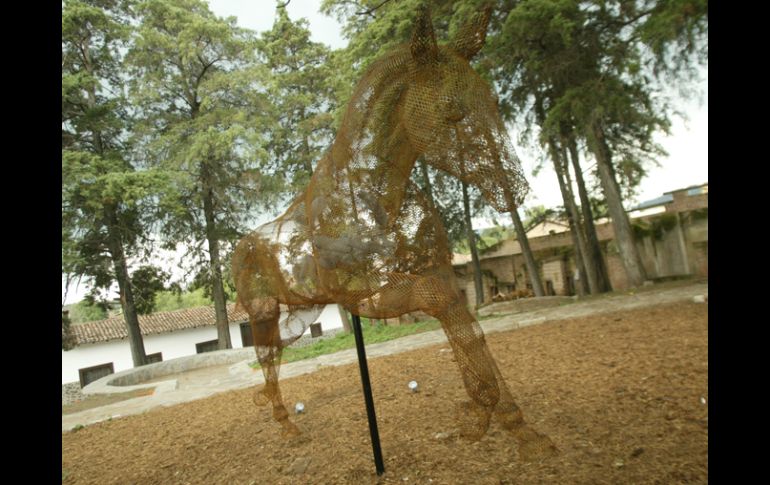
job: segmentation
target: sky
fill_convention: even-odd
[[[708,68],[702,70],[699,88],[701,95],[698,99],[677,101],[677,108],[686,115],[686,120],[677,117],[672,120],[671,134],[667,136],[661,134],[655,138],[669,154],[659,160],[659,166],[651,168],[640,184],[637,197],[626,202],[626,208],[660,196],[666,192],[708,182]],[[217,15],[223,17],[235,16],[239,26],[260,32],[271,28],[275,14],[275,0],[209,0],[211,10]],[[291,0],[287,7],[289,17],[293,20],[303,17],[308,20],[312,40],[326,44],[335,49],[345,47],[346,42],[341,35],[341,25],[333,18],[318,13],[321,0]],[[553,207],[563,204],[554,171],[547,166],[536,176],[531,175],[539,155],[520,146],[518,153],[531,188],[524,205],[524,208],[539,205]],[[65,304],[81,301],[88,289],[84,284],[70,287]],[[164,255],[161,263],[167,263],[175,278],[180,275],[177,254],[169,253]],[[474,227],[479,229],[491,224],[489,220],[474,220]],[[501,214],[498,220],[507,221],[507,217]],[[62,282],[62,297],[64,298],[65,286]]]

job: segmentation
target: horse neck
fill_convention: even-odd
[[[376,157],[360,154],[354,155],[348,162],[347,173],[354,192],[367,191],[377,196],[388,214],[392,216],[398,213],[404,198],[410,176],[418,156],[401,127],[396,127],[389,148],[385,153],[379,153]]]

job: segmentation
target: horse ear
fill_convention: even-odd
[[[438,49],[428,8],[424,6],[420,8],[415,28],[410,43],[410,48],[413,58],[420,64],[427,64],[435,61],[438,57]]]
[[[485,41],[487,29],[491,15],[492,8],[491,4],[487,4],[483,10],[474,14],[470,20],[463,25],[457,34],[455,39],[452,44],[455,51],[467,60],[471,60],[481,49]]]

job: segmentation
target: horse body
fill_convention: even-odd
[[[277,220],[245,237],[236,247],[232,264],[240,305],[249,313],[256,351],[267,383],[254,394],[256,404],[273,403],[273,414],[288,435],[299,434],[283,404],[277,382],[281,350],[304,332],[325,303],[337,303],[356,315],[385,319],[420,310],[439,319],[455,354],[470,401],[465,414],[472,421],[464,430],[469,437],[480,438],[486,431],[493,411],[517,438],[525,455],[554,450],[550,440],[527,426],[487,348],[481,327],[459,298],[451,262],[451,253],[440,217],[419,188],[409,181],[417,157],[478,187],[496,208],[509,211],[522,197],[526,185],[496,107],[496,100],[489,86],[472,69],[468,61],[482,45],[490,12],[474,18],[451,46],[437,46],[427,12],[419,18],[412,41],[375,62],[354,91],[334,143],[318,163],[307,188]],[[280,321],[280,307],[285,304],[289,317]]]

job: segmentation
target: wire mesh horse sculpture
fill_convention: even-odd
[[[473,16],[449,45],[437,45],[428,11],[421,10],[411,40],[375,61],[356,87],[332,146],[319,161],[308,186],[281,217],[243,238],[234,250],[233,270],[239,303],[249,314],[256,352],[265,377],[265,385],[255,391],[254,400],[257,405],[273,404],[273,415],[288,436],[300,433],[290,420],[277,383],[282,349],[301,336],[326,304],[337,303],[354,314],[374,318],[389,318],[420,310],[440,320],[456,358],[470,402],[462,405],[462,433],[473,440],[484,436],[494,415],[518,440],[520,456],[526,459],[555,452],[553,442],[527,425],[487,347],[481,327],[458,296],[446,232],[434,207],[409,177],[419,156],[429,164],[479,188],[487,200],[499,211],[514,210],[526,193],[527,185],[497,109],[496,98],[488,84],[470,67],[469,60],[482,48],[491,11],[487,9]],[[280,321],[280,306],[287,309],[288,317]]]

